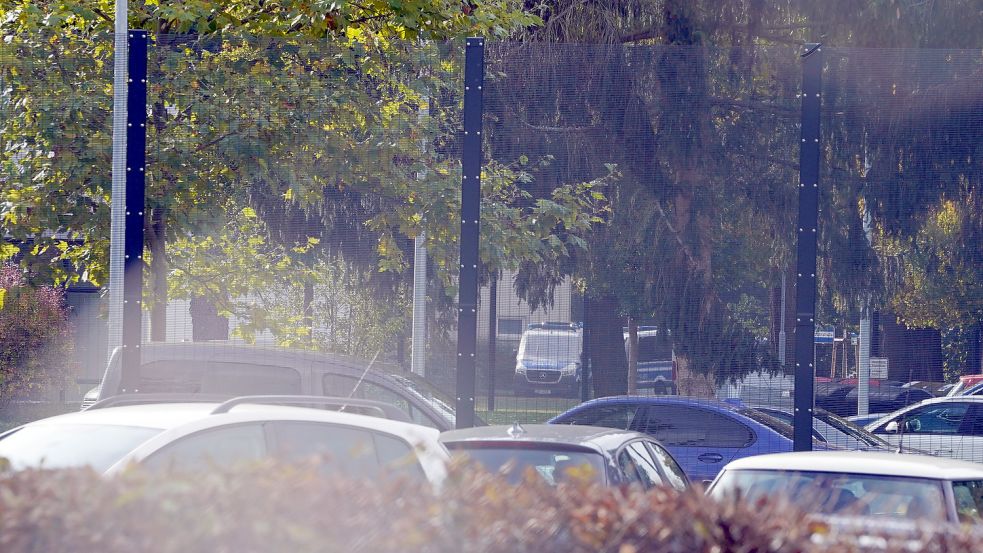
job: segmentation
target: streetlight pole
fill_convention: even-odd
[[[116,0],[114,35],[114,88],[112,150],[111,225],[109,299],[108,349],[110,357],[114,350],[122,345],[124,238],[126,194],[126,161],[127,109],[128,25],[128,7],[127,0]]]

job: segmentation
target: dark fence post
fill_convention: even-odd
[[[480,177],[482,161],[482,100],[484,39],[480,38],[469,38],[466,42],[464,107],[464,130],[462,154],[462,188],[459,285],[456,384],[456,428],[468,428],[474,426],[475,410],[477,329],[478,271],[479,255],[478,246],[480,211]]]
[[[815,369],[814,348],[816,282],[816,269],[820,147],[821,82],[823,65],[821,44],[807,44],[802,55],[803,65],[801,108],[801,132],[797,252],[794,405],[794,436],[793,447],[795,451],[810,451],[812,447]]]
[[[144,230],[146,139],[147,67],[148,36],[146,31],[130,30],[128,36],[127,123],[126,162],[126,202],[124,224],[124,257],[121,380],[121,393],[134,393],[139,391],[142,331],[142,309]]]

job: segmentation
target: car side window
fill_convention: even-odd
[[[672,456],[660,445],[654,442],[646,441],[646,444],[652,452],[653,456],[662,468],[666,478],[671,486],[676,489],[681,491],[687,489],[687,479],[684,472]]]
[[[158,470],[171,468],[182,471],[191,471],[204,469],[211,466],[222,467],[261,459],[267,456],[266,440],[263,424],[243,424],[202,431],[179,439],[163,447],[146,458],[142,464],[152,470]]]
[[[899,432],[903,431],[906,434],[931,435],[951,435],[958,434],[969,407],[968,403],[940,403],[918,407],[895,420],[904,428],[899,428]],[[886,429],[885,425],[877,430]]]
[[[704,447],[743,448],[754,442],[754,436],[746,426],[725,416],[714,413],[708,409],[678,405],[650,405],[644,410],[638,430],[652,436],[662,443],[669,446],[684,447]]]
[[[639,473],[636,463],[626,448],[619,453],[617,458],[619,467],[625,478],[625,482],[628,484],[642,484],[643,480]]]
[[[627,445],[626,450],[634,461],[639,474],[645,487],[651,487],[663,484],[663,479],[656,464],[649,451],[641,441],[636,441]]]
[[[620,429],[624,430],[629,428],[636,411],[638,407],[627,404],[619,404],[594,407],[582,410],[567,417],[562,420],[562,424],[572,424],[596,426]]]
[[[425,476],[414,448],[404,441],[395,437],[379,433],[373,433],[378,460],[383,470],[391,474],[424,480]]]
[[[964,435],[979,436],[983,436],[983,404],[971,404],[962,422],[959,433]]]
[[[269,424],[273,434],[276,456],[290,462],[316,458],[320,459],[325,470],[331,472],[339,472],[349,476],[370,477],[377,475],[379,471],[379,465],[372,433],[368,430],[324,423],[293,421],[277,421]]]

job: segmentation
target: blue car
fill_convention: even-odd
[[[617,396],[591,400],[575,407],[548,421],[553,424],[571,424],[601,426],[643,432],[663,443],[678,462],[692,482],[711,481],[726,464],[736,459],[755,455],[793,451],[792,426],[750,408],[710,399],[669,396]],[[830,449],[829,445],[813,440],[813,449]]]

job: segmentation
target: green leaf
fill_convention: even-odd
[[[20,252],[20,249],[16,245],[0,242],[0,260],[4,260],[12,258]]]

